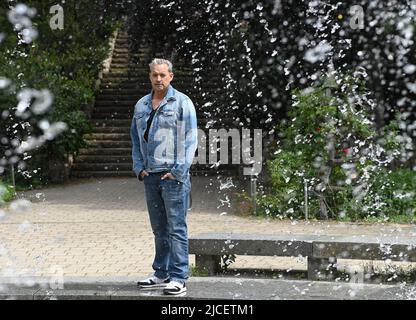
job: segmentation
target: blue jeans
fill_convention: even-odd
[[[167,172],[157,172],[155,173],[149,173],[149,176],[144,177],[145,192],[150,221],[153,233],[155,237],[155,258],[152,266],[155,271],[154,275],[159,278],[165,278],[169,277],[173,281],[184,283],[188,276],[189,267],[188,252],[188,239],[186,218],[189,201],[188,199],[191,186],[189,176],[184,183],[171,179],[160,179]]]

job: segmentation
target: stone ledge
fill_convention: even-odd
[[[31,278],[32,287],[26,286],[23,278],[17,281],[9,278],[0,278],[1,289],[0,294],[0,300],[8,299],[29,300],[40,300],[44,299],[53,300],[143,300],[214,300],[218,299],[225,300],[306,300],[316,299],[325,300],[353,299],[362,300],[404,300],[414,298],[416,290],[415,286],[385,285],[379,285],[315,281],[291,280],[245,279],[218,277],[193,277],[187,283],[188,291],[186,296],[178,297],[164,296],[161,290],[137,290],[135,283],[136,279],[126,277],[118,278],[64,278],[64,290],[48,290],[49,278]]]

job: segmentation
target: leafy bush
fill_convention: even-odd
[[[13,186],[8,184],[3,183],[0,179],[0,207],[1,207],[7,202],[11,201],[14,197],[15,191]]]
[[[294,92],[294,103],[288,114],[290,121],[277,126],[280,138],[278,146],[268,164],[268,169],[271,179],[271,191],[258,197],[259,213],[277,217],[290,217],[299,218],[305,216],[305,190],[307,190],[307,209],[310,217],[323,218],[360,219],[368,217],[382,217],[394,215],[415,215],[415,203],[414,196],[416,173],[410,169],[394,168],[393,163],[407,151],[398,132],[398,123],[393,121],[381,131],[377,131],[372,117],[374,105],[363,85],[358,72],[351,76],[331,75],[319,86],[302,91],[298,90]]]
[[[383,210],[380,214],[380,219],[405,222],[415,222],[416,212],[416,172],[410,169],[399,168],[392,170],[382,169],[373,177],[371,186],[367,195],[363,200],[362,206],[368,206],[369,199],[378,199]],[[363,216],[357,216],[357,218],[363,218]]]

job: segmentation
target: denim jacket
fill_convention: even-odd
[[[132,120],[130,133],[132,142],[132,150],[133,170],[138,178],[142,169],[151,172],[170,171],[175,179],[181,182],[185,182],[189,174],[189,169],[193,160],[197,146],[197,121],[195,108],[189,97],[175,89],[170,85],[166,94],[155,114],[149,130],[147,143],[144,137],[144,133],[147,127],[147,121],[152,110],[152,102],[153,91],[139,100],[136,104],[134,110],[134,115]]]

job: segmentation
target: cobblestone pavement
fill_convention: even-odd
[[[65,276],[119,276],[142,277],[152,273],[151,265],[154,251],[153,237],[148,220],[143,184],[134,178],[73,179],[67,184],[19,193],[21,201],[0,210],[0,276],[8,277],[21,276],[50,276],[54,274],[61,274]],[[376,235],[416,235],[416,227],[412,225],[380,224],[362,224],[327,222],[293,221],[280,221],[237,215],[234,210],[236,206],[230,200],[233,192],[242,192],[241,186],[231,186],[231,188],[220,188],[218,181],[205,177],[196,178],[192,180],[193,207],[188,214],[189,235],[208,232],[258,233],[267,234],[281,233],[294,234],[359,235],[363,234]],[[255,268],[263,267],[267,268],[306,269],[306,261],[293,258],[253,257],[238,257],[234,267]],[[232,185],[230,181],[222,181],[222,186]],[[191,254],[189,262],[194,263],[194,258]]]

